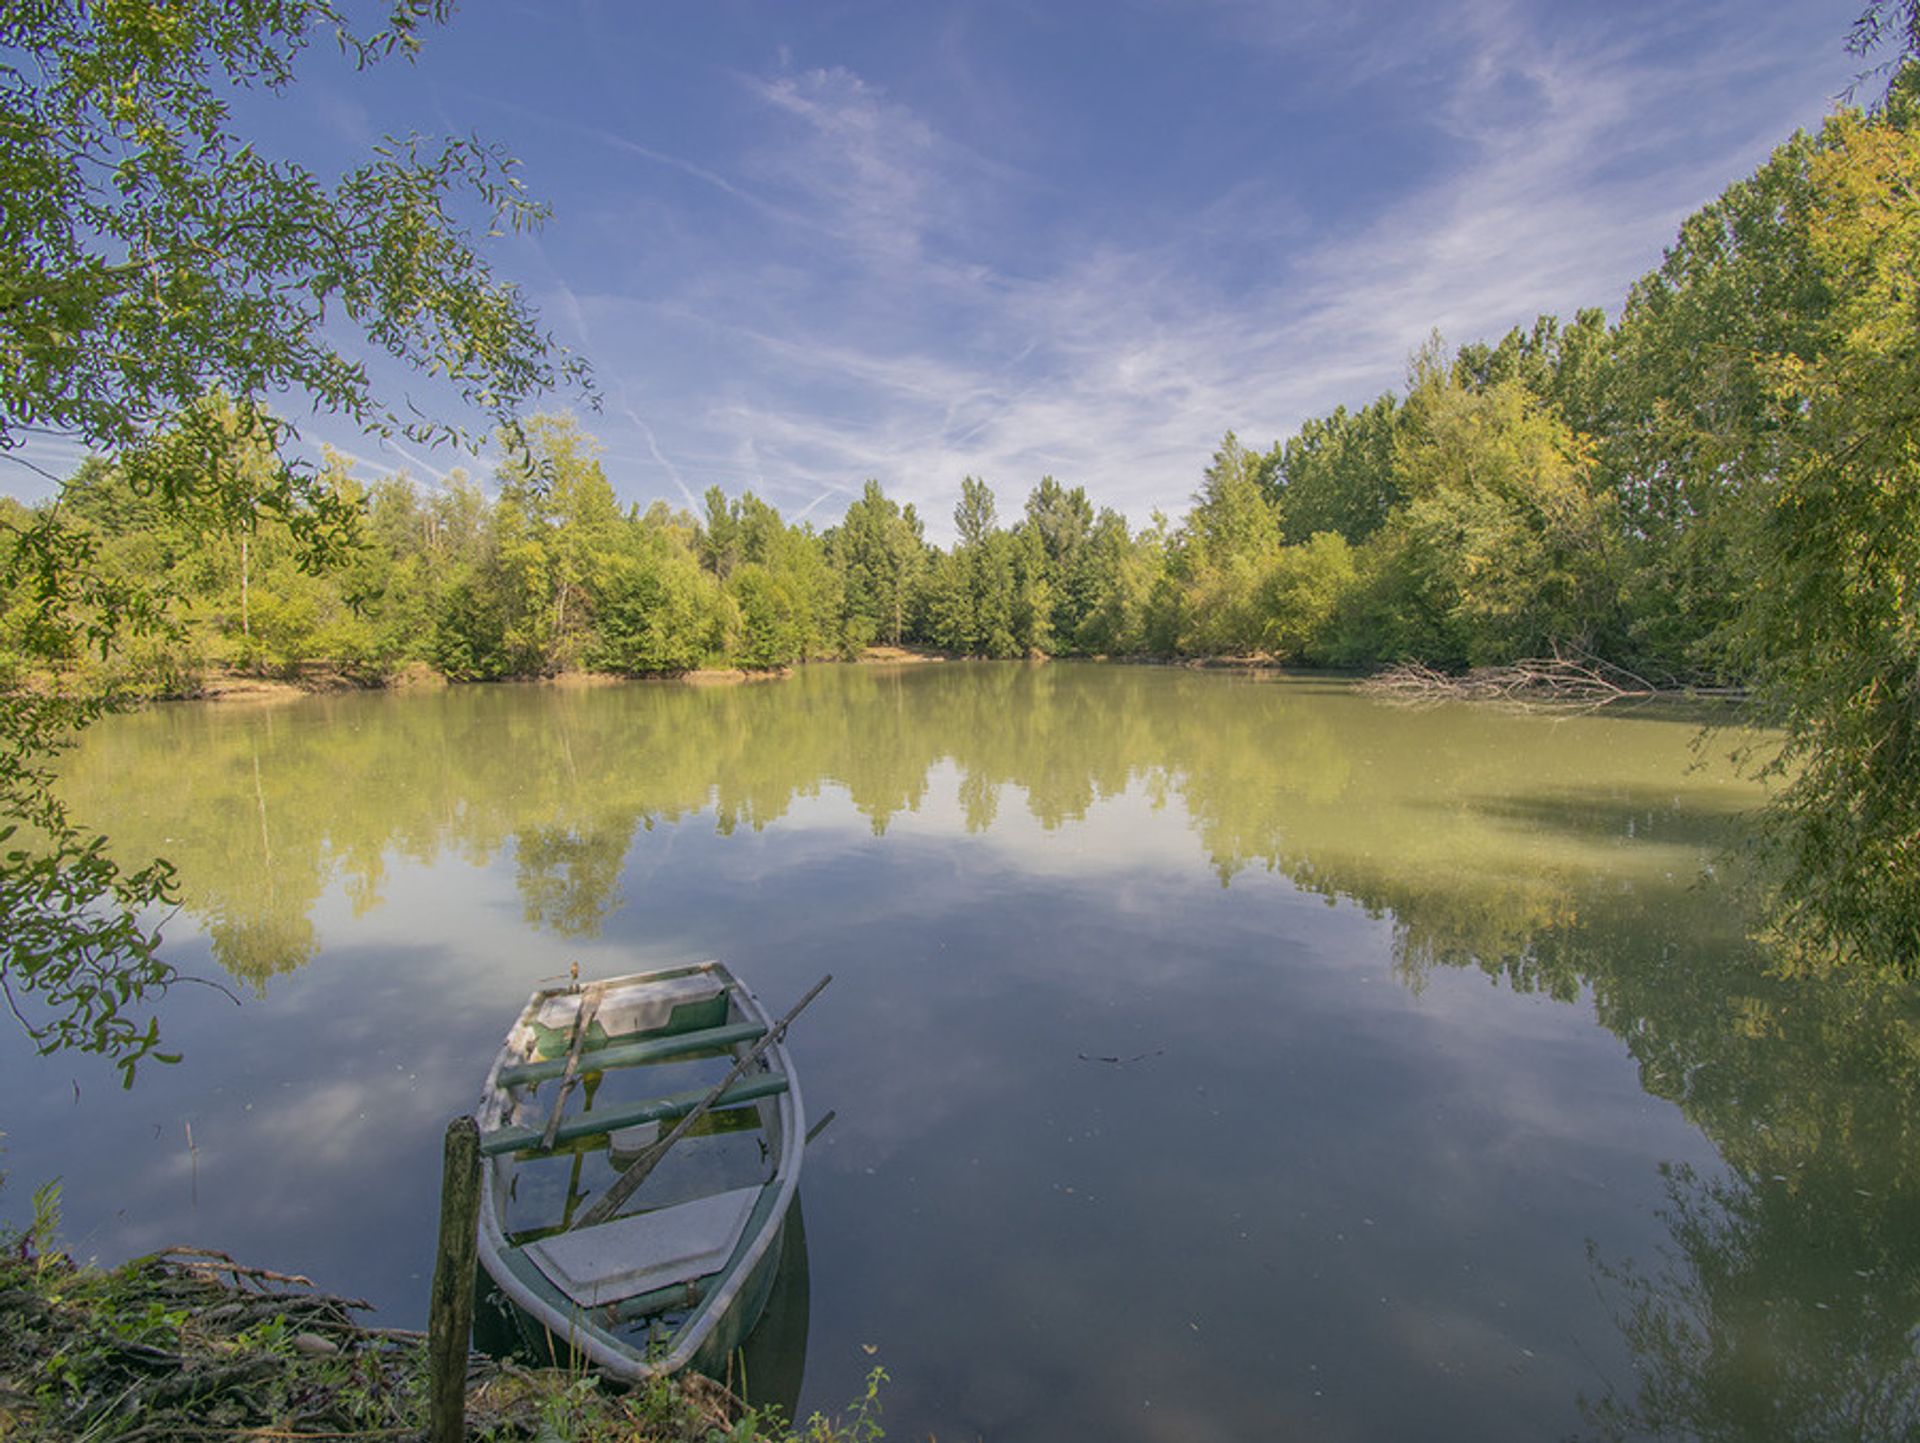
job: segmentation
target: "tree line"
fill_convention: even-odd
[[[485,489],[460,473],[429,489],[400,476],[362,483],[336,458],[315,486],[358,531],[337,568],[312,566],[315,514],[244,504],[271,491],[274,460],[265,448],[205,505],[174,505],[143,488],[138,467],[88,460],[55,503],[92,540],[103,575],[166,602],[170,621],[121,656],[115,680],[175,688],[211,662],[272,669],[319,659],[374,675],[424,661],[461,680],[541,675],[578,668],[644,676],[719,664],[761,668],[909,642],[971,656],[1259,656],[1308,665],[1363,666],[1411,659],[1449,669],[1573,651],[1670,683],[1783,683],[1798,692],[1834,683],[1817,652],[1911,613],[1913,486],[1866,484],[1867,474],[1910,478],[1912,344],[1899,300],[1913,273],[1914,87],[1907,76],[1876,114],[1838,113],[1818,135],[1798,135],[1686,222],[1660,268],[1635,283],[1615,323],[1596,308],[1447,351],[1437,336],[1412,359],[1405,389],[1314,419],[1262,452],[1227,432],[1178,523],[1158,514],[1143,528],[1047,475],[1009,518],[985,480],[964,478],[950,547],[928,545],[922,518],[871,480],[834,526],[793,525],[761,497],[708,490],[702,510],[622,506],[585,429],[567,415],[534,418]],[[28,573],[14,567],[0,632],[4,661],[16,681],[50,657]],[[85,628],[70,628],[55,663],[85,665]],[[33,521],[11,502],[9,538]]]

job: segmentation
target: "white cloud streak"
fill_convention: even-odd
[[[1817,117],[1820,90],[1781,65],[1779,48],[1731,46],[1715,60],[1714,78],[1647,59],[1646,37],[1553,46],[1536,41],[1512,6],[1486,4],[1450,11],[1458,57],[1432,117],[1444,150],[1440,172],[1357,228],[1280,263],[1267,284],[1229,294],[1182,241],[1128,246],[1119,238],[1038,276],[1016,276],[970,255],[961,210],[991,215],[997,189],[1021,183],[980,164],[903,104],[844,69],[780,75],[753,88],[782,125],[756,163],[788,179],[794,209],[859,252],[846,277],[828,281],[806,327],[740,320],[744,307],[702,307],[702,320],[751,359],[750,377],[704,413],[704,428],[763,461],[784,463],[789,494],[877,477],[928,515],[938,535],[962,474],[981,474],[1001,487],[1004,505],[1049,471],[1142,519],[1150,507],[1180,508],[1224,429],[1262,445],[1336,403],[1360,404],[1400,380],[1407,355],[1436,327],[1456,342],[1496,334],[1540,311],[1619,305],[1629,280],[1655,263],[1682,216],[1755,164],[1798,121]],[[1234,223],[1286,235],[1298,219],[1262,205],[1257,193],[1231,198]]]
[[[649,142],[612,105],[548,115],[487,94],[484,101],[603,157],[589,166],[593,198],[526,252],[546,272],[550,311],[595,362],[614,407],[593,424],[609,447],[611,479],[630,499],[752,487],[787,510],[835,522],[834,505],[872,475],[919,507],[940,540],[962,475],[995,483],[1007,511],[1046,472],[1143,521],[1152,507],[1180,511],[1223,430],[1262,446],[1337,403],[1360,404],[1401,380],[1407,355],[1436,326],[1453,342],[1493,336],[1539,312],[1619,305],[1629,281],[1654,264],[1684,215],[1756,164],[1846,81],[1835,21],[1721,3],[1652,19],[1598,10],[1547,40],[1518,0],[1351,11],[1343,4],[1211,0],[1179,12],[1269,65],[1277,94],[1306,95],[1326,125],[1350,124],[1368,85],[1418,92],[1424,124],[1393,136],[1425,165],[1369,211],[1273,174],[1235,174],[1180,215],[1167,197],[1144,197],[1142,214],[1077,223],[1068,199],[1035,174],[980,154],[923,108],[844,65],[717,73],[741,101],[729,139],[691,157]],[[1806,56],[1808,40],[1831,32],[1828,74]],[[1265,260],[1234,274],[1216,262],[1221,249]],[[1129,0],[1137,13],[1168,0]]]

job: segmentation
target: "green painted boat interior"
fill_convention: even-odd
[[[757,1111],[751,1107],[739,1106],[711,1110],[695,1122],[688,1135],[690,1139],[735,1132],[758,1132],[760,1125]],[[539,1156],[606,1153],[611,1145],[609,1132],[596,1130],[555,1142],[554,1147]]]

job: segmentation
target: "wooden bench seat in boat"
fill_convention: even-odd
[[[722,1050],[740,1042],[758,1041],[766,1029],[757,1023],[737,1023],[731,1025],[697,1030],[634,1042],[605,1042],[583,1046],[578,1070],[593,1072],[670,1060],[700,1052]],[[527,1085],[564,1075],[567,1058],[559,1056],[501,1066],[498,1079],[500,1086],[512,1087]]]
[[[749,1186],[645,1213],[621,1217],[594,1226],[557,1234],[528,1244],[521,1250],[557,1288],[580,1306],[595,1307],[667,1287],[690,1283],[723,1268],[739,1241],[762,1189]]]
[[[645,1122],[676,1119],[695,1109],[710,1089],[701,1088],[620,1106],[610,1106],[562,1119],[552,1139],[555,1145],[584,1137],[597,1136]],[[786,1075],[771,1072],[747,1076],[730,1088],[716,1101],[716,1111],[785,1092],[789,1085]],[[510,1125],[481,1133],[480,1150],[483,1156],[539,1148],[543,1127]]]
[[[594,1021],[609,1037],[657,1031],[668,1026],[676,1010],[721,998],[724,989],[720,981],[708,972],[693,972],[681,976],[554,994],[543,1001],[532,1019],[535,1027],[565,1035],[570,1032],[582,1004],[590,992],[598,997]]]

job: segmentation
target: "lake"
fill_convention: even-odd
[[[834,1410],[881,1364],[888,1436],[903,1439],[1897,1437],[1920,1428],[1919,1008],[1911,991],[1798,983],[1773,977],[1736,898],[1737,816],[1759,798],[1692,714],[1657,708],[1578,716],[1384,705],[1333,681],[1138,666],[971,664],[810,668],[755,685],[506,686],[313,698],[274,707],[166,705],[100,725],[65,764],[67,798],[133,859],[174,858],[183,905],[166,932],[176,964],[231,991],[181,984],[161,1014],[179,1066],[145,1068],[131,1093],[87,1059],[36,1059],[16,1032],[4,1033],[6,1215],[18,1221],[37,1182],[62,1178],[68,1243],[107,1262],[177,1242],[211,1246],[377,1303],[379,1323],[423,1323],[444,1126],[471,1105],[502,1032],[538,981],[723,957],[779,1012],[825,971],[836,977],[790,1038],[811,1116],[838,1113],[806,1160],[803,1262],[749,1371],[748,1389]]]

